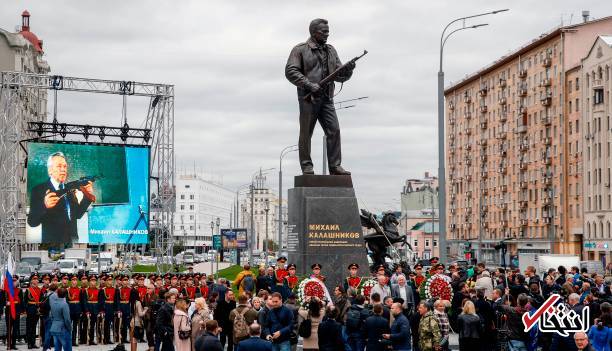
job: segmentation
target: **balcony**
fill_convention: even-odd
[[[506,105],[507,103],[507,98],[505,97],[501,97],[503,98],[498,99],[498,103],[501,105]]]
[[[487,127],[487,123],[486,119],[481,119],[480,126],[481,129],[486,129]]]
[[[455,108],[454,102],[452,101],[451,100],[448,104],[448,109],[450,110],[454,110]]]
[[[469,158],[465,160],[465,162],[467,166],[471,166],[472,164],[472,160],[473,159]]]
[[[542,115],[540,119],[541,123],[547,126],[551,125],[552,121],[552,118],[548,115]]]
[[[498,83],[498,87],[503,89],[504,88],[507,86],[507,82],[506,79],[502,78],[500,78]]]
[[[456,209],[454,208],[450,208],[450,213],[454,215],[455,213],[456,215]]]
[[[449,139],[451,142],[455,140],[455,135],[456,134],[452,133],[448,135]]]
[[[541,80],[539,85],[541,86],[539,87],[547,87],[551,86],[552,82],[550,78],[545,78]]]
[[[474,179],[473,178],[471,173],[467,173],[469,174],[466,174],[465,179],[466,181],[470,182]],[[469,164],[467,165],[471,165],[471,159],[469,159]]]
[[[483,221],[485,222],[482,222],[482,227],[486,229],[489,228],[489,223],[487,221]]]
[[[524,227],[528,225],[528,220],[526,219],[521,219],[520,222],[520,226]]]
[[[466,94],[463,99],[464,101],[464,103],[468,104],[472,102],[472,100],[471,96]]]
[[[486,171],[481,171],[481,178],[483,179],[487,179],[488,177],[488,172]]]
[[[552,218],[548,216],[544,217],[543,218],[543,222],[546,224],[551,224],[552,220]]]
[[[547,196],[543,198],[542,201],[544,205],[552,205],[553,201],[554,200],[550,197]]]
[[[478,92],[478,94],[480,97],[484,97],[486,96],[488,92],[488,88],[485,86],[481,86],[481,87]]]
[[[541,155],[541,160],[547,165],[553,164],[552,163],[552,156],[550,154],[546,154],[544,151]]]
[[[527,115],[527,108],[524,106],[520,106],[517,113],[517,118],[521,118]]]
[[[481,156],[480,154],[480,161],[484,163],[488,162],[487,161],[487,156],[486,154],[482,154]]]
[[[488,143],[488,139],[486,138],[482,138],[480,139],[479,139],[478,143],[482,148],[486,147]]]
[[[481,191],[480,192],[482,196],[484,196],[488,195],[488,188],[481,188]],[[483,211],[486,212],[487,207],[482,207]]]
[[[529,148],[529,143],[525,141],[522,141],[519,146],[519,150],[522,151],[527,151]]]
[[[472,113],[470,111],[466,111],[464,114],[464,118],[469,120],[470,119],[472,118]]]
[[[528,163],[524,161],[521,161],[519,164],[519,168],[522,170],[526,170],[528,167]]]
[[[527,127],[528,129],[527,125],[519,125],[516,129],[516,133],[526,133],[527,131]]]
[[[523,209],[528,207],[528,201],[526,200],[520,200],[519,202],[519,206],[522,210]]]
[[[449,117],[449,124],[451,125],[455,125],[456,123],[456,119],[453,117]]]
[[[518,90],[518,94],[520,97],[524,97],[528,95],[528,89],[524,87],[520,87]]]
[[[542,66],[545,67],[550,67],[552,63],[552,58],[550,57],[546,57],[542,62]]]
[[[497,134],[497,139],[498,139],[502,140],[507,138],[507,131],[499,131]]]
[[[526,78],[528,73],[526,69],[520,69],[518,73],[519,78]]]
[[[506,122],[507,120],[507,113],[505,112],[501,112],[499,116],[500,123],[501,122]]]
[[[498,169],[498,173],[503,174],[507,174],[507,166],[499,166]]]
[[[509,209],[508,208],[508,204],[506,203],[502,203],[499,205],[500,209],[505,210]]]
[[[501,185],[500,188],[501,192],[505,192],[504,193],[508,191],[508,186],[504,184],[505,185]]]
[[[467,190],[465,194],[468,198],[472,196],[472,194],[473,194],[471,190]]]
[[[452,223],[449,225],[449,227],[451,231],[455,231],[457,228],[456,229],[456,224]]]
[[[467,142],[469,143],[465,144],[465,149],[469,151],[472,150],[472,146],[473,146],[471,142]]]
[[[545,137],[543,141],[545,145],[551,145],[552,143],[552,138],[550,137]]]
[[[463,134],[470,135],[472,134],[472,129],[470,127],[466,127],[466,129],[465,127],[463,131],[465,133]]]
[[[508,227],[508,222],[507,220],[503,220],[499,223],[501,223],[501,227]]]
[[[552,185],[552,176],[547,176],[543,177],[543,183],[546,185]]]
[[[552,97],[548,95],[541,97],[540,101],[542,106],[543,106],[547,107],[551,105],[552,101]]]
[[[484,113],[483,114],[488,112],[488,108],[487,105],[483,105],[479,107],[480,113]]]
[[[528,187],[528,182],[526,181],[521,181],[519,184],[520,188],[523,189],[527,189]]]

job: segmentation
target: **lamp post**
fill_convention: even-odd
[[[284,148],[281,152],[279,158],[279,192],[278,215],[278,256],[279,258],[282,248],[282,233],[283,229],[282,210],[283,188],[282,181],[282,161],[285,155],[290,152],[294,152],[298,150],[297,145],[292,145]]]
[[[484,13],[458,18],[448,23],[442,32],[440,40],[440,51],[438,81],[438,159],[439,165],[438,169],[439,189],[439,229],[440,233],[439,237],[440,257],[440,262],[447,263],[446,236],[446,190],[445,185],[446,181],[445,176],[445,130],[444,125],[445,121],[444,116],[444,81],[443,60],[443,49],[447,39],[453,34],[461,30],[479,28],[488,24],[480,24],[469,26],[465,26],[465,20],[472,18],[508,11],[508,9],[503,9]],[[462,27],[454,30],[446,36],[446,30],[453,24],[460,21],[463,22]]]
[[[219,265],[219,261],[221,256],[221,252],[223,248],[222,247],[220,248],[222,249],[217,251],[216,270],[217,277],[218,279]],[[220,219],[218,216],[216,219],[217,235],[220,235]],[[212,220],[211,223],[212,225]],[[222,243],[222,240],[221,241]]]
[[[266,263],[267,261],[267,257],[268,253],[270,250],[269,246],[268,227],[268,214],[270,209],[269,206],[269,199],[265,199],[265,209],[264,207],[265,215],[265,222],[266,220],[265,226],[266,234],[265,232],[265,237],[264,250],[266,253]]]
[[[212,219],[210,223],[211,231],[211,239],[214,246],[214,238],[213,240],[214,234],[214,228],[215,224],[213,220]],[[211,276],[213,273],[213,263],[212,261],[210,266],[211,272]],[[218,249],[213,247],[214,250],[215,248],[215,251],[218,251]],[[216,258],[216,255],[215,256]]]

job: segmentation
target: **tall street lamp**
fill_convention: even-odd
[[[255,233],[254,226],[254,205],[255,185],[256,187],[255,179],[257,175],[259,179],[257,186],[262,186],[263,182],[261,179],[267,172],[276,169],[274,168],[270,168],[264,169],[260,169],[254,173],[251,178],[250,192],[251,194],[250,204],[251,209],[250,218],[251,216],[250,227],[250,242],[248,239],[248,259],[250,263],[252,263],[253,249],[253,242],[255,242],[254,237]]]
[[[221,253],[223,252],[223,248],[217,252],[217,253],[216,272],[218,276],[219,268],[219,261],[222,256]],[[217,235],[220,235],[220,219],[218,216],[216,219]],[[220,238],[221,240],[222,243],[222,238]]]
[[[240,226],[239,217],[239,199],[240,191],[250,186],[252,184],[250,183],[246,183],[236,188],[236,196],[235,209],[234,224],[234,228],[238,228]]]
[[[278,255],[280,258],[280,253],[282,249],[282,228],[283,226],[282,213],[283,187],[282,182],[283,177],[282,172],[282,161],[284,157],[290,152],[294,152],[298,150],[298,145],[292,145],[284,148],[281,152],[279,158],[279,192],[278,215]]]
[[[269,204],[269,199],[265,199],[265,205],[264,209],[265,213],[265,222],[266,220],[265,227],[265,237],[264,250],[266,253],[266,263],[267,261],[267,256],[269,251],[270,251],[269,243],[269,239],[268,232],[269,234],[268,227],[268,214],[270,209]]]
[[[439,237],[440,257],[440,261],[446,263],[447,261],[446,236],[446,192],[445,185],[446,181],[445,176],[445,132],[444,125],[445,121],[444,116],[444,73],[442,65],[443,63],[443,49],[447,39],[453,34],[461,30],[479,28],[488,24],[479,24],[471,26],[466,26],[465,20],[472,18],[508,11],[508,9],[503,9],[484,13],[458,18],[448,23],[442,32],[440,40],[440,53],[438,79],[438,156],[439,166],[438,170],[439,188],[439,209],[440,213],[439,220],[439,229],[440,233]],[[447,34],[446,31],[451,25],[462,20],[462,27],[458,28]]]

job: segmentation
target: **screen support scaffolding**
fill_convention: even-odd
[[[69,135],[81,135],[87,140],[97,138],[103,144],[105,138],[119,138],[124,144],[129,140],[138,140],[143,145],[151,145],[150,179],[155,180],[156,189],[152,189],[156,201],[151,202],[149,229],[153,233],[151,242],[158,260],[157,271],[163,273],[171,268],[161,265],[166,256],[173,256],[173,216],[175,207],[174,106],[174,85],[83,78],[15,72],[0,72],[0,264],[4,267],[7,261],[7,252],[12,252],[18,257],[22,246],[25,242],[25,198],[25,152],[19,146],[21,140],[44,138],[55,134],[64,138]],[[123,105],[127,97],[134,96],[150,98],[144,128],[130,128],[125,117],[123,127],[113,127],[59,123],[54,112],[53,122],[47,122],[47,91],[53,91],[54,97],[61,90],[94,94],[108,94],[123,95]]]

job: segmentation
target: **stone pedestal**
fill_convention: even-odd
[[[350,176],[331,176],[310,175],[295,177],[295,187],[289,190],[288,213],[289,232],[288,237],[288,262],[297,264],[297,275],[306,276],[311,274],[310,266],[316,262],[322,265],[322,274],[326,276],[326,284],[330,290],[347,276],[347,266],[351,263],[356,263],[360,265],[359,275],[366,275],[368,270],[367,256],[359,214],[358,204],[355,195]]]

